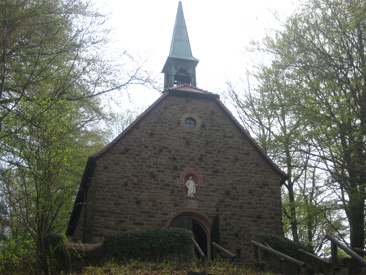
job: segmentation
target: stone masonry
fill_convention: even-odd
[[[88,185],[87,198],[86,224],[84,225],[84,211],[78,216],[76,230],[72,234],[74,239],[82,240],[84,227],[85,241],[91,243],[101,242],[106,235],[136,229],[147,229],[168,226],[168,221],[179,213],[192,211],[202,214],[212,220],[218,216],[219,224],[220,245],[235,253],[240,251],[242,259],[252,259],[252,249],[250,243],[257,233],[263,232],[282,233],[280,184],[287,176],[273,164],[234,119],[218,99],[210,94],[206,96],[199,93],[184,92],[184,86],[179,93],[167,92],[130,127],[126,130],[102,152],[95,155],[96,167]],[[191,171],[200,178],[195,198],[188,198],[183,176]],[[184,122],[189,116],[197,122],[195,128],[189,128]]]

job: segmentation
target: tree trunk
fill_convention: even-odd
[[[349,194],[349,204],[350,214],[348,218],[349,219],[350,229],[350,241],[351,249],[357,248],[364,249],[364,217],[365,219],[364,210],[364,200],[362,197],[361,199],[359,194]]]
[[[289,183],[288,186],[289,197],[290,207],[290,220],[291,228],[293,239],[296,242],[300,241],[299,240],[298,234],[298,230],[296,214],[295,200],[294,197],[293,183]]]

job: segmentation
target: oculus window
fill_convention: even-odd
[[[196,122],[194,118],[190,117],[189,117],[185,119],[185,124],[190,128],[194,128],[196,126]]]

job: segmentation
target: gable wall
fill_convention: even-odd
[[[243,257],[252,257],[249,241],[259,232],[282,233],[280,189],[280,176],[272,170],[260,155],[254,149],[213,100],[172,96],[168,96],[106,153],[97,159],[97,165],[88,195],[88,202],[86,242],[100,242],[105,235],[133,229],[145,229],[166,226],[168,220],[178,213],[185,210],[185,187],[178,180],[184,171],[193,170],[200,174],[206,185],[198,186],[197,195],[199,206],[196,210],[212,219],[219,214],[221,244],[233,252],[240,248]],[[185,114],[191,114],[197,119],[197,127],[190,129],[184,123]],[[78,225],[76,236],[81,239],[82,226]],[[82,224],[83,217],[79,220]]]

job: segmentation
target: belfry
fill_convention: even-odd
[[[170,52],[162,71],[164,74],[164,90],[168,89],[168,88],[182,84],[188,84],[196,87],[196,67],[199,61],[199,60],[193,57],[191,49],[186,25],[182,7],[182,3],[180,0],[178,7],[174,29],[171,43]]]

